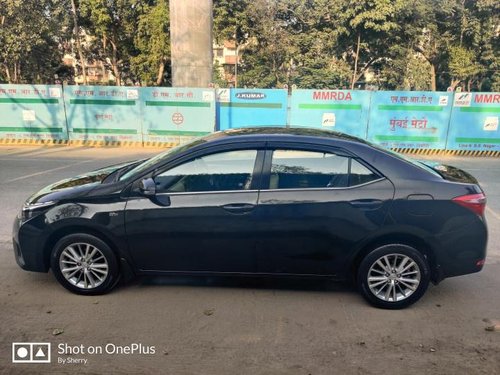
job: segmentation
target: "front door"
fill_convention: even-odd
[[[263,158],[257,158],[259,151],[255,149],[241,149],[237,150],[205,154],[158,173],[153,178],[155,182],[157,194],[151,198],[132,193],[127,203],[125,215],[127,233],[131,254],[139,269],[145,271],[206,272],[255,272],[256,268],[255,239],[252,232],[258,197],[256,176],[260,176],[260,170]]]

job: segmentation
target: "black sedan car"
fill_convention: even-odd
[[[355,280],[364,298],[374,305],[385,308],[402,308],[414,303],[424,294],[430,281],[437,283],[445,278],[481,271],[485,261],[487,241],[487,230],[484,214],[486,198],[476,179],[462,170],[438,164],[427,165],[401,156],[345,134],[305,128],[248,128],[216,133],[162,153],[150,159],[109,167],[50,185],[28,199],[14,225],[13,238],[15,257],[20,267],[30,271],[46,272],[51,268],[58,281],[70,291],[81,294],[100,294],[112,290],[122,275],[171,274],[209,275],[308,276]]]

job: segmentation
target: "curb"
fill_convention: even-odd
[[[46,139],[39,139],[35,140],[31,139],[10,139],[0,138],[0,145],[66,145],[68,144],[68,140]]]
[[[99,147],[142,147],[144,142],[138,141],[102,141],[82,140],[70,140],[69,143],[70,146],[76,146]]]
[[[500,151],[494,151],[472,150],[446,150],[424,149],[412,149],[394,148],[390,149],[399,153],[417,155],[424,155],[447,156],[462,156],[485,157],[500,157]]]

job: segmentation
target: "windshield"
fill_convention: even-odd
[[[143,172],[150,168],[150,167],[186,150],[202,143],[206,142],[206,140],[202,138],[199,138],[195,140],[186,144],[183,144],[167,150],[149,159],[138,165],[120,177],[119,180],[122,181],[126,180]]]

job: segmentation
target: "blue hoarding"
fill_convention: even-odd
[[[222,130],[253,126],[285,126],[287,117],[287,91],[278,89],[217,89],[217,112],[218,130]]]
[[[142,141],[140,104],[139,97],[140,89],[136,87],[86,86],[65,86],[64,93],[70,140],[89,141],[110,141],[115,142]]]
[[[62,90],[61,86],[53,85],[0,85],[0,139],[20,139],[43,140],[66,140],[67,136],[66,125],[62,95]]]
[[[389,148],[430,149],[444,149],[452,104],[452,94],[447,92],[401,91],[393,91],[385,92],[379,91],[372,94],[368,131],[368,140]]]
[[[499,127],[500,101],[500,93],[484,93],[456,93],[454,97],[454,104],[451,116],[450,126],[447,143],[447,149],[454,150],[470,150],[493,151],[500,151],[500,132]]]
[[[339,131],[362,138],[366,137],[370,104],[371,91],[332,90],[293,90],[291,98],[290,126],[302,126],[320,128]]]
[[[143,122],[142,129],[144,141],[153,142],[182,143],[194,137],[205,135],[214,131],[215,127],[215,93],[213,89],[179,88],[170,88],[159,87],[155,88],[145,88],[141,89],[141,96],[143,107]]]

